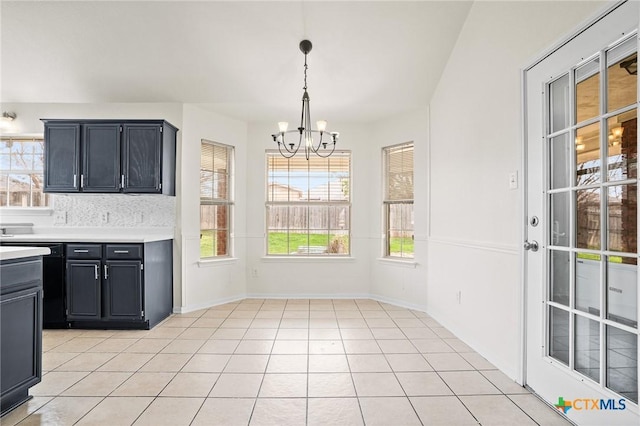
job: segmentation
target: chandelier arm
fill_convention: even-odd
[[[278,144],[278,148],[281,155],[286,158],[291,158],[296,155],[299,148],[299,144],[294,151],[291,151],[285,146],[285,151],[282,150],[281,145],[285,145],[284,144]]]
[[[321,151],[314,151],[316,155],[322,158],[327,158],[333,154],[335,150],[336,146],[336,144],[334,143],[332,143],[332,148],[330,152],[329,152],[325,155],[322,154]]]

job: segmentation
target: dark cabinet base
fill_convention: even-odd
[[[80,321],[70,321],[68,324],[69,328],[80,329],[101,329],[105,330],[109,329],[120,330],[148,330],[153,327],[148,320],[142,321],[116,321],[112,320],[104,321],[90,321],[82,320]]]
[[[34,397],[29,396],[28,389],[20,389],[2,396],[2,399],[0,405],[0,416],[4,416],[16,408]]]

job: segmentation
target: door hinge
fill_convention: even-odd
[[[163,127],[160,127],[159,129],[160,133],[163,133]]]
[[[119,132],[122,133],[123,132],[123,128],[121,125],[119,128]]]
[[[162,183],[159,184],[159,188],[161,191],[162,187]]]
[[[144,317],[144,310],[142,310],[141,313],[141,317]]]
[[[70,310],[66,309],[66,315],[69,315],[69,311]]]
[[[144,265],[142,262],[141,266],[141,270],[144,270]]]

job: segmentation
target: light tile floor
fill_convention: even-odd
[[[561,415],[515,383],[426,314],[370,300],[278,300],[247,299],[183,315],[174,315],[150,331],[82,330],[46,330],[44,334],[43,381],[30,390],[34,398],[1,419],[2,425],[249,425],[497,425],[570,425]]]

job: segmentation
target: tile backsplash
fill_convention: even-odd
[[[94,194],[65,195],[57,194],[50,194],[53,202],[53,226],[58,227],[117,227],[121,228],[156,227],[174,227],[176,219],[176,197],[156,195]]]

